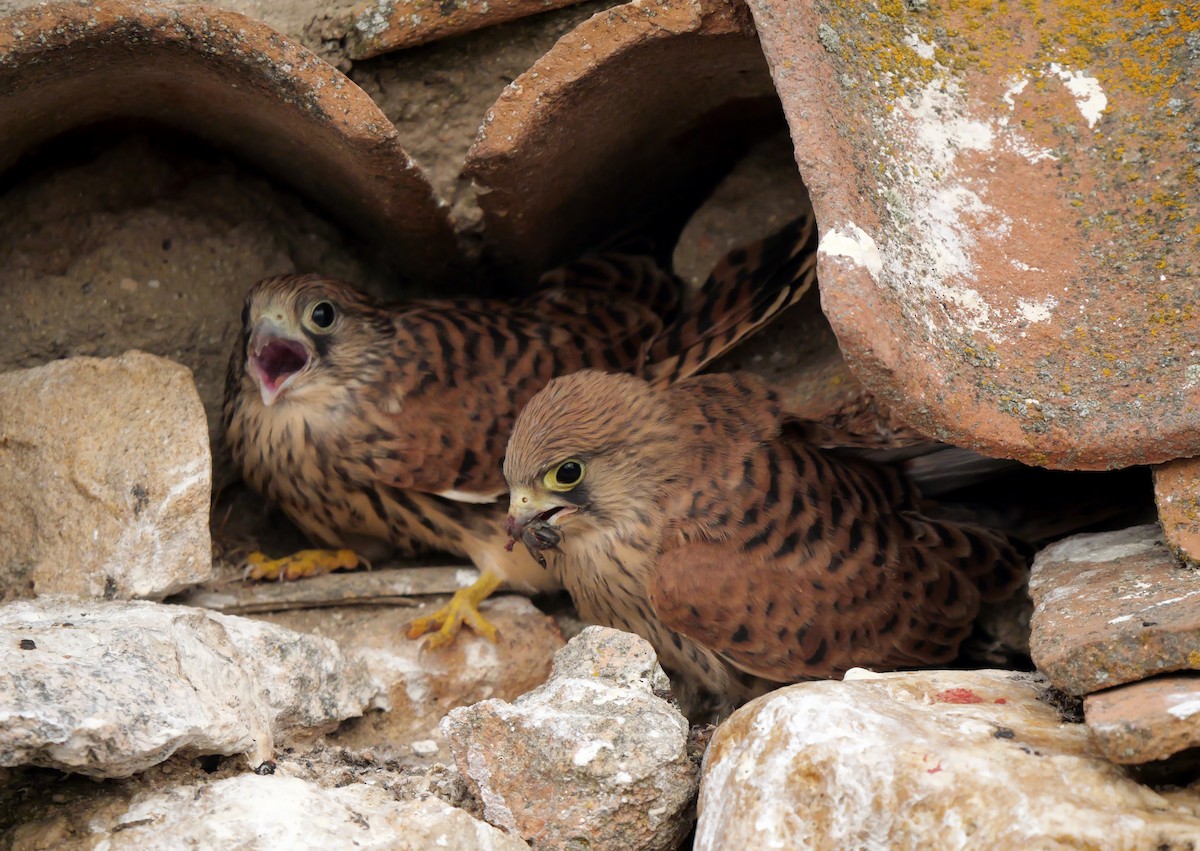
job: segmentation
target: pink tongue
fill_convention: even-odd
[[[307,354],[302,346],[296,342],[285,340],[271,340],[255,357],[255,362],[262,376],[273,390],[290,376],[302,370],[307,363]]]

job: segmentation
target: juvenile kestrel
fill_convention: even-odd
[[[655,387],[633,376],[584,371],[553,380],[529,402],[517,419],[503,464],[510,495],[509,530],[571,595],[584,620],[638,633],[654,645],[665,668],[735,705],[782,683],[839,675],[854,665],[890,669],[943,663],[953,658],[983,603],[1006,599],[1022,585],[1027,562],[1019,547],[996,531],[928,517],[913,484],[892,468],[839,457],[814,446],[814,429],[784,413],[774,392],[748,374],[717,374],[688,378],[668,387]]]
[[[314,541],[326,547],[348,547],[365,556],[435,550],[465,555],[481,570],[481,579],[432,618],[415,622],[411,637],[439,627],[433,645],[450,640],[464,621],[491,638],[495,631],[478,613],[476,605],[503,581],[528,592],[558,588],[554,579],[522,553],[506,552],[503,455],[517,412],[553,377],[585,368],[633,372],[661,385],[693,373],[802,297],[814,282],[817,231],[810,215],[751,247],[729,253],[694,296],[649,257],[621,254],[595,256],[547,274],[535,294],[515,301],[452,300],[382,305],[345,283],[316,275],[274,277],[258,283],[246,297],[241,334],[229,364],[223,424],[235,466],[251,486],[274,502]],[[296,561],[257,567],[259,574],[296,569]],[[297,573],[310,569],[316,556],[301,556]]]

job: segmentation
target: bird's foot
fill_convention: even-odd
[[[257,552],[249,554],[246,559],[246,578],[252,580],[280,580],[287,581],[326,574],[341,569],[352,569],[366,562],[352,550],[309,549],[297,552],[279,559],[271,559],[265,553]]]
[[[453,641],[464,624],[483,637],[494,643],[497,639],[497,629],[479,612],[478,607],[502,582],[496,574],[486,571],[471,586],[458,590],[447,604],[430,615],[415,619],[410,623],[406,634],[408,638],[415,639],[428,635],[424,643],[427,648],[434,649],[448,644]]]

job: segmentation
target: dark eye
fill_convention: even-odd
[[[245,327],[249,325],[250,313],[250,304],[248,300],[244,305],[241,316],[242,325]]]
[[[577,483],[582,476],[582,467],[577,461],[567,461],[558,467],[556,475],[557,482],[562,485],[571,485]]]
[[[310,314],[313,324],[320,328],[327,328],[332,325],[335,317],[335,311],[333,305],[326,301],[322,301],[314,305]]]
[[[546,475],[544,480],[545,484],[549,489],[557,491],[564,491],[572,489],[584,478],[584,468],[583,463],[575,459],[568,459],[550,470]]]

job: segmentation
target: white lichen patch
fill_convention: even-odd
[[[935,79],[913,85],[881,122],[881,136],[889,147],[880,153],[880,195],[893,220],[888,232],[896,236],[881,242],[878,281],[898,291],[910,319],[925,326],[933,334],[982,334],[994,341],[1003,340],[1011,330],[1051,319],[1056,299],[1022,299],[1013,304],[995,304],[978,285],[980,243],[999,246],[1008,260],[1014,281],[1042,271],[1020,258],[1026,247],[1011,239],[1013,222],[1008,213],[989,198],[990,181],[978,168],[981,155],[989,161],[1002,154],[1015,155],[1033,164],[1058,158],[1052,151],[1032,142],[1006,113],[981,116],[973,111],[971,94],[951,71],[935,63]],[[1001,99],[1012,111],[1031,80],[1023,76],[1010,80]],[[845,239],[822,251],[847,257],[857,241]],[[920,54],[921,37],[914,35],[904,43]],[[826,238],[846,236],[840,229],[828,233]]]
[[[1049,296],[1039,301],[1030,301],[1023,299],[1018,300],[1018,312],[1028,323],[1036,323],[1048,321],[1052,318],[1053,310],[1059,304],[1055,296]]]
[[[1003,97],[1004,102],[1011,108],[1015,108],[1015,98],[1024,92],[1029,82],[1028,78],[1024,77],[1018,77],[1011,82]]]
[[[848,223],[844,229],[835,228],[830,230],[821,238],[817,253],[835,257],[847,258],[858,265],[866,268],[876,282],[882,269],[883,262],[876,244],[872,237],[856,224]]]
[[[1176,718],[1183,719],[1188,719],[1200,712],[1200,699],[1198,699],[1191,693],[1173,696],[1174,698],[1181,699],[1181,702],[1175,703],[1167,710],[1170,715]]]
[[[1056,63],[1051,63],[1048,71],[1060,79],[1074,98],[1078,109],[1088,124],[1088,128],[1093,128],[1102,115],[1107,106],[1107,98],[1097,78],[1090,76],[1081,71],[1074,71]]]
[[[969,180],[959,174],[958,159],[966,152],[990,152],[996,140],[991,125],[968,116],[964,94],[953,78],[931,81],[901,100],[887,121],[884,137],[904,139],[905,162],[891,163],[885,179],[890,181],[888,198],[899,198],[908,213],[908,228],[882,252],[882,270],[889,284],[901,290],[909,310],[920,310],[916,318],[935,333],[948,323],[956,332],[993,332],[995,322],[991,306],[973,285],[977,266],[973,256],[979,233],[1005,233],[1011,225],[1006,216],[986,203]]]
[[[935,46],[931,43],[923,40],[919,34],[912,32],[908,32],[903,40],[904,44],[911,48],[920,58],[927,60],[933,59],[935,52]]]

